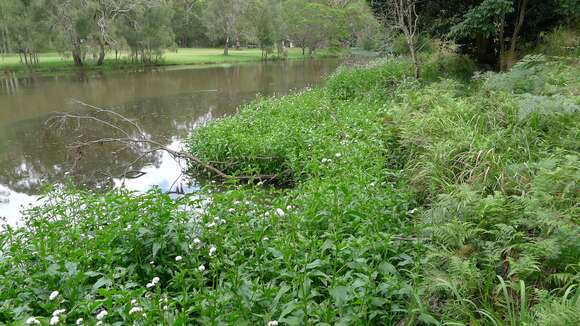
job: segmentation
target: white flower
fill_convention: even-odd
[[[180,261],[184,258],[181,256],[176,256],[175,259],[175,261],[179,262]]]
[[[335,156],[337,158],[339,158],[343,155],[340,153],[336,153]]]
[[[235,201],[234,202],[235,205],[239,205],[242,203],[238,200],[237,200]]]
[[[49,322],[50,325],[57,325],[59,322],[59,318],[58,316],[55,316],[51,317],[51,318]]]
[[[59,291],[53,291],[49,296],[49,300],[53,300],[57,298],[59,294]]]
[[[57,317],[61,314],[67,311],[65,310],[67,309],[58,309],[54,311],[52,315],[53,316],[57,316]]]
[[[151,288],[155,286],[155,284],[151,283],[147,283],[146,286],[146,288]]]
[[[76,321],[76,325],[82,325],[83,323],[83,318],[78,318]]]
[[[280,208],[278,208],[276,209],[276,213],[279,217],[283,217],[285,215],[284,211]]]
[[[216,253],[217,249],[214,245],[211,245],[209,249],[209,256],[211,256]]]
[[[158,277],[154,277],[151,282],[151,283],[155,285],[160,282],[160,278]]]
[[[193,241],[193,243],[197,245],[201,244],[201,240],[199,238],[195,238]]]
[[[206,269],[204,265],[203,264],[199,266],[198,269],[199,272],[204,272]]]
[[[137,302],[137,300],[136,299],[132,299],[131,301],[131,305],[135,305]]]
[[[165,304],[162,308],[163,310],[167,310],[168,308],[167,304],[166,306]]]
[[[270,213],[269,212],[265,212],[264,215],[265,217],[269,217]]]
[[[235,209],[234,208],[230,208],[229,207],[228,212],[233,213],[235,212]]]
[[[140,307],[134,307],[130,309],[129,313],[130,315],[135,313],[139,313],[143,311],[144,310]]]
[[[130,230],[132,227],[131,223],[130,225],[129,223],[126,228],[128,230]]]
[[[413,209],[407,212],[410,214],[414,214],[417,210],[417,208],[413,208]]]
[[[278,321],[276,320],[271,320],[273,321],[269,321],[267,324],[267,326],[276,326],[278,325]]]
[[[150,265],[154,265],[156,263],[154,261],[150,261]]]
[[[108,314],[109,313],[105,310],[100,311],[96,316],[96,319],[99,320],[101,320],[105,318]]]
[[[245,203],[246,205],[250,205],[251,203],[251,202],[246,200]]]
[[[294,209],[293,208],[293,206],[289,205],[285,208],[288,210]]]
[[[268,237],[264,237],[263,240],[263,241],[267,241],[270,239]]]
[[[27,319],[26,322],[27,325],[33,325],[31,324],[39,325],[41,324],[39,320],[35,317],[31,317]]]
[[[212,222],[207,224],[207,228],[212,228],[216,226],[216,223]]]

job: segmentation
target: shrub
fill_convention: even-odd
[[[439,52],[430,56],[427,62],[422,66],[422,78],[429,80],[435,80],[438,78],[447,78],[456,79],[464,82],[469,81],[474,74],[477,68],[473,60],[468,57],[469,56],[452,53]]]

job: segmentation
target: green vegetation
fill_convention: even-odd
[[[47,194],[45,205],[26,212],[26,228],[4,230],[0,235],[0,321],[21,324],[32,317],[47,325],[51,319],[70,324],[81,318],[89,325],[99,320],[109,324],[238,324],[295,325],[318,324],[423,325],[444,323],[458,325],[573,325],[580,322],[580,263],[579,195],[580,165],[578,142],[580,98],[579,67],[576,60],[553,60],[541,55],[528,56],[507,73],[478,74],[468,82],[469,69],[446,69],[446,65],[470,63],[468,58],[441,52],[436,60],[427,60],[423,70],[431,76],[417,82],[411,62],[403,59],[383,60],[364,67],[343,68],[328,80],[327,86],[280,98],[262,99],[243,107],[239,115],[214,121],[194,132],[188,143],[190,153],[232,175],[275,174],[276,187],[259,184],[209,183],[198,193],[176,200],[155,190],[142,195],[118,191],[99,194],[77,190],[54,189]],[[190,172],[204,173],[192,165]]]
[[[300,46],[303,56],[307,47],[311,56],[317,50],[325,48],[349,48],[371,43],[380,35],[380,26],[369,7],[364,0],[349,1],[345,3],[328,0],[313,1],[297,0],[215,0],[211,1],[193,0],[101,0],[72,1],[67,0],[1,0],[0,5],[0,55],[9,56],[8,62],[15,64],[9,67],[4,64],[4,69],[15,69],[17,63],[35,70],[44,70],[49,68],[45,62],[56,53],[66,61],[80,67],[90,65],[114,67],[109,63],[118,61],[121,55],[124,64],[116,66],[159,64],[164,58],[170,62],[174,60],[171,54],[176,48],[207,47],[223,47],[224,56],[228,56],[231,48],[260,48],[262,59],[268,59],[276,48],[275,58],[284,58],[290,55],[288,47]],[[216,59],[200,57],[182,60],[175,58],[179,62],[195,63]],[[297,7],[306,9],[305,16],[297,16],[293,13]],[[56,69],[57,65],[53,63],[50,68]],[[217,61],[241,61],[237,59]]]

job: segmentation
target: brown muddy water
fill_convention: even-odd
[[[68,125],[62,129],[46,122],[58,112],[84,113],[88,109],[74,100],[115,111],[137,122],[148,136],[172,148],[180,148],[188,135],[194,128],[210,120],[236,113],[238,106],[259,96],[283,95],[300,88],[318,85],[339,66],[340,60],[326,59],[204,67],[180,67],[132,72],[114,72],[48,77],[13,78],[9,76],[0,76],[0,215],[13,225],[17,225],[23,208],[36,203],[44,185],[69,182],[94,189],[123,186],[133,191],[144,191],[155,186],[169,192],[178,188],[188,192],[198,187],[196,181],[185,179],[181,174],[182,169],[167,153],[157,152],[135,162],[149,147],[134,147],[129,150],[120,150],[112,145],[103,144],[80,150],[72,150],[66,147],[79,139],[97,139],[110,135],[111,130],[94,124]],[[129,170],[144,172],[139,178],[127,178],[124,172]]]

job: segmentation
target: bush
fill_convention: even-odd
[[[326,90],[330,98],[340,100],[361,99],[367,97],[384,100],[391,96],[389,94],[400,81],[411,76],[411,66],[409,62],[402,60],[383,59],[365,66],[349,67],[343,67],[327,81]]]
[[[422,77],[427,80],[434,80],[437,78],[445,78],[456,79],[465,82],[469,81],[474,74],[477,68],[473,60],[468,57],[469,56],[452,53],[439,52],[429,57],[429,58],[422,68]]]
[[[580,56],[580,37],[577,31],[561,26],[548,33],[541,35],[541,43],[538,47],[537,51],[550,56],[557,56],[577,58]]]

